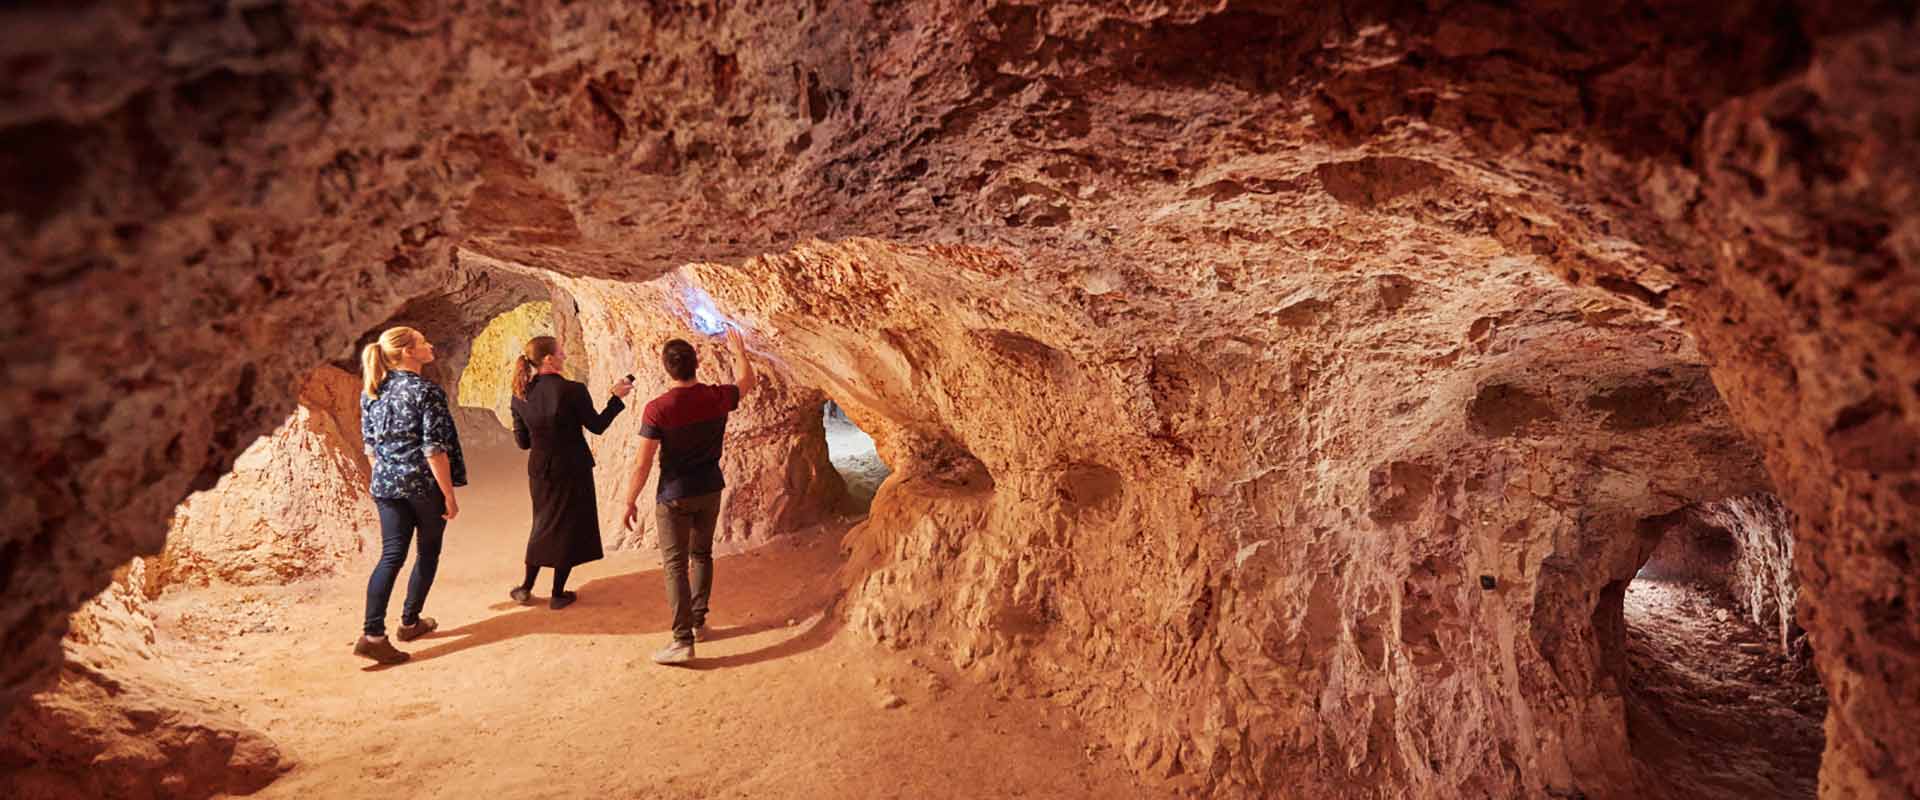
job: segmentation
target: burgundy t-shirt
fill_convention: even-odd
[[[721,491],[725,485],[719,462],[728,414],[739,406],[740,394],[738,386],[698,384],[693,386],[672,388],[649,402],[643,410],[641,436],[661,441],[659,452],[660,476],[656,498],[660,503]]]

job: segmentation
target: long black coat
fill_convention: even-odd
[[[525,398],[515,398],[511,404],[515,441],[521,449],[529,449],[528,474],[534,517],[526,557],[527,565],[551,567],[571,566],[603,558],[593,473],[594,460],[581,430],[601,434],[626,406],[619,397],[610,397],[605,411],[595,413],[586,385],[555,375],[537,375],[525,389]]]

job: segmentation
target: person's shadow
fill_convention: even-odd
[[[549,610],[544,595],[528,608],[506,600],[489,607],[501,613],[460,627],[438,630],[419,641],[426,646],[412,652],[408,663],[449,656],[526,635],[570,635],[616,637],[660,635],[663,646],[671,623],[665,596],[663,569],[654,569],[598,578],[578,588],[578,601],[560,612]],[[711,658],[697,658],[683,665],[697,670],[737,667],[790,656],[816,648],[831,640],[840,626],[834,611],[838,599],[831,580],[816,586],[802,586],[796,595],[785,598],[778,607],[744,609],[736,613],[715,613],[704,645],[792,626],[797,634],[756,650]],[[774,558],[750,566],[730,560],[716,579],[716,591],[724,592],[723,580],[747,587],[779,579],[773,572]],[[748,617],[742,623],[726,624],[730,618]],[[788,626],[787,620],[800,621],[800,625]]]

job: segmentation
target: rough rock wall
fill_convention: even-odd
[[[1582,791],[1590,797],[1634,791],[1620,680],[1620,595],[1658,537],[1646,523],[1695,502],[1765,485],[1756,454],[1734,430],[1696,354],[1663,324],[1611,313],[1622,307],[1479,262],[1396,275],[1254,271],[1299,300],[1277,309],[1259,299],[1175,288],[1154,297],[1091,302],[1072,287],[1039,278],[1051,266],[958,247],[901,249],[872,241],[804,247],[742,268],[701,267],[694,274],[802,381],[824,387],[867,428],[897,470],[875,499],[871,519],[852,536],[850,615],[858,627],[899,646],[930,646],[1013,687],[1066,699],[1099,723],[1142,771],[1258,795],[1282,785],[1304,795],[1454,797]],[[1194,306],[1210,317],[1203,333],[1189,334],[1175,320]],[[1099,325],[1094,315],[1107,302],[1127,304]]]
[[[1736,603],[1745,608],[1752,622],[1776,630],[1778,646],[1784,651],[1789,648],[1794,627],[1794,610],[1797,603],[1798,585],[1793,573],[1793,520],[1781,502],[1770,493],[1726,499],[1706,506],[1703,513],[1729,533],[1736,553],[1727,585]]]
[[[0,584],[14,600],[0,606],[5,661],[0,663],[0,691],[9,706],[55,666],[67,614],[106,587],[112,566],[162,549],[168,515],[192,492],[212,488],[252,439],[273,429],[293,410],[299,377],[325,360],[350,358],[352,340],[445,274],[456,220],[477,177],[439,136],[394,135],[414,128],[410,109],[381,95],[329,89],[329,85],[424,86],[409,60],[356,57],[375,50],[353,24],[321,22],[338,11],[271,6],[137,7],[122,5],[14,4],[5,9],[0,44],[8,61],[1,118],[0,295],[6,301],[0,335],[14,354],[4,364],[4,514],[15,522],[0,537]]]
[[[1737,553],[1731,534],[1726,530],[1702,519],[1697,511],[1677,518],[1666,529],[1659,544],[1651,555],[1641,574],[1650,579],[1691,582],[1730,596],[1729,579]]]
[[[456,406],[453,410],[453,417],[465,452],[471,456],[476,456],[486,451],[508,451],[516,448],[509,427],[505,426],[491,409],[474,408],[466,406]]]
[[[1914,355],[1920,334],[1920,180],[1920,57],[1913,46],[1920,33],[1909,11],[1908,21],[1820,43],[1805,72],[1719,110],[1702,133],[1704,219],[1717,236],[1708,283],[1691,318],[1697,335],[1718,360],[1716,378],[1743,427],[1762,443],[1780,494],[1798,519],[1795,566],[1801,588],[1800,621],[1813,636],[1818,669],[1831,700],[1821,778],[1822,796],[1900,797],[1920,794],[1920,733],[1909,723],[1920,701],[1920,573],[1913,565],[1920,538],[1920,362]]]
[[[378,549],[377,513],[366,489],[370,468],[360,438],[360,378],[330,366],[319,366],[303,380],[294,412],[277,430],[251,443],[214,487],[189,497],[174,513],[163,552],[147,562],[145,589],[151,596],[172,588],[226,584],[277,584],[356,566],[361,553]]]
[[[63,800],[77,797],[194,800],[224,793],[247,794],[267,785],[289,766],[269,739],[184,689],[152,651],[154,623],[147,613],[142,559],[135,559],[101,594],[75,613],[63,646],[64,659],[55,680],[0,719],[0,794],[20,800]]]
[[[0,215],[3,296],[6,515],[22,523],[0,534],[1,641],[0,689],[10,699],[51,668],[64,619],[132,553],[157,553],[167,513],[191,491],[211,487],[249,440],[286,418],[296,377],[459,276],[451,245],[571,276],[644,282],[683,262],[734,262],[815,236],[998,248],[1035,267],[996,292],[1041,291],[1082,306],[1090,328],[1125,327],[1138,299],[1188,302],[1142,323],[1209,343],[1172,352],[1213,379],[1156,369],[1172,398],[1160,438],[1222,416],[1241,362],[1266,359],[1209,310],[1222,299],[1267,307],[1270,324],[1310,326],[1361,301],[1389,314],[1433,278],[1508,271],[1599,290],[1619,301],[1560,308],[1560,316],[1683,323],[1798,519],[1807,622],[1832,702],[1822,790],[1833,796],[1920,793],[1920,736],[1906,723],[1920,691],[1920,608],[1915,581],[1916,299],[1916,36],[1910,4],[1805,2],[1400,5],[1020,2],[649,4],[419,2],[400,7],[343,0],[292,5],[13,5],[5,10]],[[1368,362],[1409,382],[1420,373],[1391,338],[1288,363],[1302,383]],[[971,476],[942,433],[973,406],[961,403],[890,446]],[[1523,300],[1445,331],[1469,344],[1512,329]],[[1071,368],[1103,373],[1153,359],[1077,361],[1092,352],[1057,347]],[[1334,445],[1375,435],[1375,428],[1332,426],[1294,431]],[[1355,760],[1354,735],[1318,737],[1330,765]],[[1333,683],[1326,696],[1361,709],[1376,694]],[[1273,279],[1295,269],[1323,275],[1316,287]],[[1157,415],[1150,387],[1135,392],[1139,418]],[[1169,443],[1153,462],[1184,463]]]
[[[549,283],[548,288],[554,321],[554,333],[568,350],[570,355],[568,371],[574,379],[585,381],[592,373],[592,353],[585,340],[579,316],[578,303],[562,289]]]

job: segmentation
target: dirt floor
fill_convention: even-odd
[[[463,513],[449,528],[439,576],[426,607],[441,631],[407,645],[412,662],[375,670],[350,653],[362,616],[366,573],[269,589],[192,591],[170,596],[161,604],[163,657],[280,744],[297,766],[257,797],[544,798],[819,798],[1146,797],[1114,753],[1093,742],[1067,713],[1044,700],[1010,699],[911,653],[887,652],[837,631],[827,610],[835,592],[841,528],[717,561],[712,620],[717,633],[688,668],[660,667],[647,657],[669,640],[662,577],[656,552],[623,552],[577,569],[570,583],[580,601],[562,612],[545,607],[551,573],[543,572],[534,608],[512,604],[505,591],[517,581],[529,517],[522,464],[506,453],[475,459],[473,485],[461,493]],[[396,625],[405,579],[394,595],[388,627]]]
[[[1754,625],[1731,608],[1731,600],[1687,582],[1642,578],[1628,585],[1625,608],[1632,682],[1627,699],[1629,734],[1649,796],[1693,800],[1760,800],[1764,798],[1813,798],[1816,793],[1826,699],[1810,664],[1784,656],[1769,630]]]

